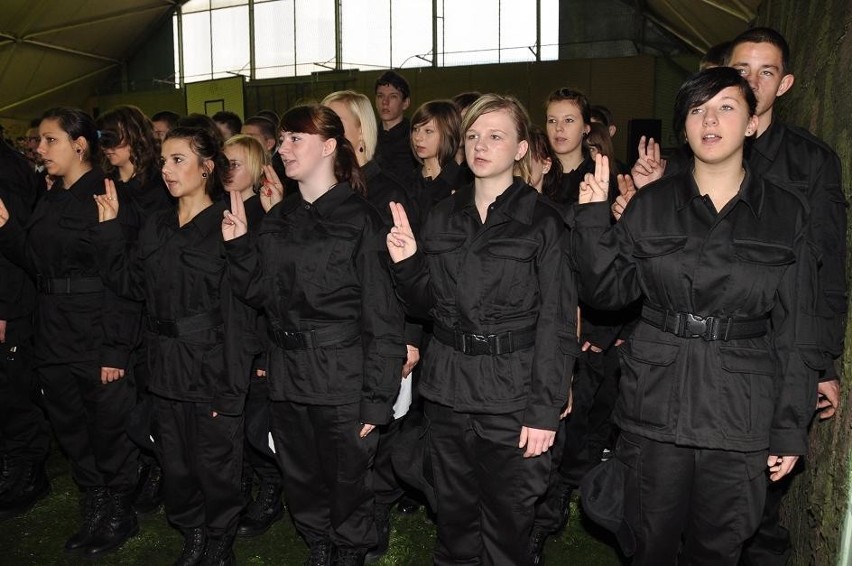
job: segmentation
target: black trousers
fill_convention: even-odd
[[[403,423],[407,415],[393,421],[387,425],[378,428],[379,438],[374,468],[374,487],[376,504],[389,506],[402,497],[404,490],[393,468],[392,461],[393,446],[397,441]]]
[[[282,475],[273,454],[268,450],[268,436],[270,431],[270,409],[271,402],[268,395],[268,378],[253,375],[250,380],[250,384],[246,402],[245,414],[246,436],[244,451],[243,474],[255,475],[263,481],[272,484],[282,484]],[[266,433],[251,437],[247,434],[250,429]]]
[[[209,537],[221,537],[234,533],[244,504],[240,489],[243,442],[243,416],[211,415],[210,403],[205,403],[168,399],[153,395],[154,415],[159,431],[158,456],[163,468],[163,488],[165,509],[170,522],[182,531],[205,526]]]
[[[34,464],[43,465],[49,455],[50,433],[48,424],[39,402],[41,396],[32,368],[32,344],[30,339],[13,343],[7,342],[0,345],[0,453],[5,455],[10,467]]]
[[[129,492],[136,486],[138,450],[126,434],[126,417],[135,404],[136,392],[132,371],[117,381],[103,385],[100,378],[100,367],[94,362],[78,362],[39,367],[37,373],[44,395],[45,408],[59,444],[71,461],[72,477],[80,488],[106,486],[120,492]]]
[[[272,425],[274,441],[284,480],[284,494],[296,528],[310,546],[321,541],[330,541],[339,548],[362,549],[366,550],[376,545],[377,537],[374,521],[374,500],[372,468],[379,438],[375,430],[365,438],[360,438],[359,403],[334,406],[310,405],[285,401],[273,401]]]
[[[788,530],[781,523],[780,510],[783,499],[790,487],[793,476],[787,475],[779,481],[770,483],[767,490],[766,499],[760,524],[756,534],[745,543],[740,562],[741,566],[786,566],[793,550]]]
[[[766,491],[766,450],[748,453],[687,447],[653,440],[639,435],[622,432],[616,447],[616,457],[629,468],[625,490],[625,518],[637,538],[637,551],[633,559],[633,566],[736,566],[744,542],[753,535],[759,524]]]
[[[424,406],[437,500],[437,543],[434,558],[436,565],[522,565],[530,563],[529,541],[534,519],[534,503],[545,492],[551,465],[550,452],[534,458],[525,458],[518,446],[522,425],[523,411],[501,415],[458,413],[449,407],[427,401]]]

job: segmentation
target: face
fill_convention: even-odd
[[[531,155],[530,164],[530,169],[531,171],[529,184],[539,192],[542,191],[544,177],[549,171],[552,165],[551,159],[547,158],[540,160],[533,155]]]
[[[243,147],[239,145],[232,145],[225,147],[224,152],[230,164],[231,177],[230,181],[224,185],[227,192],[242,192],[253,187],[253,181],[252,176],[247,164],[248,159],[247,150]]]
[[[340,100],[336,100],[326,105],[333,110],[342,121],[344,128],[344,135],[357,153],[362,144],[361,137],[361,129],[359,121],[357,117],[350,108],[349,105]]]
[[[63,130],[57,119],[45,119],[40,122],[39,130],[40,140],[37,150],[43,161],[47,172],[51,175],[58,176],[63,176],[70,172],[75,163],[79,163],[85,150],[85,141],[82,137],[72,141],[69,134]]]
[[[252,124],[242,125],[241,134],[248,135],[260,141],[267,150],[270,151],[275,147],[275,140],[265,137],[260,127]]]
[[[327,157],[333,153],[334,149],[327,140],[323,140],[319,135],[282,131],[281,143],[278,151],[284,164],[287,177],[299,181],[306,181],[321,170]]]
[[[153,132],[155,137],[162,143],[170,129],[168,122],[160,120],[162,121],[153,121]]]
[[[41,157],[38,152],[38,147],[40,142],[40,138],[38,128],[29,128],[26,133],[26,142],[27,156],[31,159],[41,162]]]
[[[745,137],[754,133],[757,126],[757,118],[749,115],[748,106],[740,90],[736,87],[727,87],[706,102],[690,109],[685,122],[687,140],[697,160],[712,164],[721,163],[731,158],[740,160]]]
[[[589,126],[584,123],[580,108],[574,101],[568,100],[552,101],[547,108],[546,127],[548,138],[552,148],[557,155],[569,154],[580,149],[583,138],[583,134],[588,132]]]
[[[130,165],[131,151],[129,145],[125,142],[120,145],[109,149],[103,149],[103,153],[104,155],[113,167],[120,168]]]
[[[743,77],[748,81],[757,99],[757,115],[762,116],[773,107],[776,98],[781,96],[791,88],[794,78],[791,74],[784,75],[781,50],[770,43],[743,43],[736,46],[731,54],[731,61],[730,66],[738,70]]]
[[[395,122],[401,120],[404,112],[408,107],[410,103],[410,99],[404,98],[401,92],[395,87],[391,85],[381,85],[376,90],[376,108],[379,114],[380,118],[383,122]]]
[[[526,141],[519,141],[515,124],[510,114],[505,110],[498,110],[480,115],[465,133],[465,152],[467,163],[475,176],[482,179],[498,177],[508,172],[510,176],[516,161],[521,159],[525,155],[528,145]]]
[[[176,198],[196,195],[205,191],[206,180],[202,175],[206,173],[211,174],[213,166],[210,162],[203,163],[199,157],[192,149],[188,140],[180,138],[167,139],[163,144],[161,152],[162,176],[171,195]]]
[[[227,140],[235,135],[236,132],[234,132],[230,129],[226,123],[220,122],[215,122],[216,125],[222,136],[224,140]]]
[[[441,140],[441,136],[432,118],[426,122],[416,125],[412,127],[411,136],[412,146],[416,155],[419,159],[424,160],[438,157]]]

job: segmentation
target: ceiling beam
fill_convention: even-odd
[[[28,45],[32,45],[46,49],[57,51],[83,57],[114,63],[119,63],[118,59],[108,57],[88,52],[78,50],[66,47],[48,43],[29,39],[24,39],[21,43]]]
[[[117,64],[111,64],[61,84],[51,88],[19,100],[0,108],[0,113],[7,111],[42,97],[64,89],[77,83],[82,82],[98,75],[99,74],[111,69]]]
[[[661,0],[661,3],[671,10],[671,11],[696,38],[704,43],[703,49],[700,51],[703,52],[714,44],[710,41],[690,22],[690,21],[681,14],[677,7],[673,6],[670,0]]]
[[[735,2],[720,2],[717,0],[698,0],[702,3],[717,9],[745,23],[749,22],[754,18],[755,14],[745,9],[745,7]],[[737,4],[738,10],[734,8],[731,4]]]
[[[82,21],[61,26],[41,30],[27,34],[23,38],[24,40],[41,36],[70,30],[93,25],[101,24],[120,19],[123,19],[128,17],[153,11],[167,11],[171,9],[159,5],[133,9]]]

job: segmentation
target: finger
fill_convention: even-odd
[[[580,350],[584,352],[588,350],[591,345],[590,342],[587,341],[583,343]]]
[[[631,172],[633,176],[647,176],[652,174],[653,172],[647,162],[640,159],[635,163],[633,168]]]
[[[123,378],[125,375],[125,370],[123,369],[119,369],[118,372],[118,376],[119,378]]]
[[[522,427],[519,442],[519,448],[523,448],[526,446],[528,438],[528,430],[526,426]]]
[[[212,418],[216,418],[218,416],[218,412],[212,410],[211,415]]]
[[[646,138],[643,134],[640,138],[638,146],[638,151],[639,159],[642,159],[646,154],[647,145],[646,144]]]
[[[107,384],[108,382],[108,378],[107,371],[105,368],[101,368],[101,374],[100,376],[102,384]]]
[[[661,156],[661,148],[659,143],[654,141],[652,137],[650,141],[652,145],[651,149],[652,151],[652,159],[659,164]]]
[[[112,179],[105,179],[105,192],[108,200],[113,201],[117,201],[117,192],[115,184]]]
[[[610,170],[609,159],[607,155],[597,154],[601,162],[601,174],[598,178],[600,185],[608,187],[610,182]]]
[[[392,200],[389,204],[390,209],[394,226],[397,227],[400,225],[400,216],[399,212],[397,208],[397,203]]]
[[[281,181],[274,169],[271,165],[264,165],[263,169],[264,175],[271,185],[276,186],[280,186],[283,188]]]
[[[231,206],[231,214],[244,223],[247,223],[245,210],[245,206],[241,195],[237,192],[230,192]]]

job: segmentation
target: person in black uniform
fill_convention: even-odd
[[[384,244],[385,226],[376,210],[355,191],[363,191],[363,178],[340,119],[328,106],[297,106],[283,115],[281,153],[288,177],[297,181],[300,189],[269,210],[261,225],[255,247],[246,236],[246,218],[238,199],[232,196],[232,211],[222,221],[232,283],[238,295],[265,312],[276,347],[271,353],[268,370],[272,408],[273,439],[285,482],[285,495],[295,526],[310,546],[309,564],[329,564],[333,554],[336,565],[360,565],[367,550],[376,545],[371,468],[379,437],[372,430],[391,421],[391,406],[399,388],[401,367],[405,354],[402,310],[392,290]]]
[[[697,73],[683,84],[675,101],[675,130],[684,134],[694,156],[691,166],[638,192],[613,228],[607,201],[608,162],[599,157],[595,172],[582,185],[575,218],[574,249],[583,300],[602,308],[617,308],[644,297],[641,321],[620,350],[624,374],[615,419],[621,431],[616,447],[616,458],[603,465],[622,469],[624,484],[606,487],[624,494],[623,520],[635,535],[634,565],[666,566],[681,563],[736,565],[744,542],[757,529],[765,495],[767,465],[772,482],[786,476],[806,449],[808,424],[816,402],[816,372],[807,365],[819,352],[813,308],[817,295],[815,258],[806,237],[807,207],[799,195],[753,175],[743,160],[744,140],[757,132],[756,100],[747,83],[731,68],[714,68]],[[584,506],[595,504],[591,494],[584,492]]]
[[[112,180],[124,200],[130,203],[140,226],[150,216],[159,211],[171,209],[172,203],[159,171],[159,143],[154,136],[150,120],[136,106],[117,106],[97,118],[103,158],[103,168],[106,176]],[[162,501],[161,488],[162,469],[156,459],[154,447],[150,439],[157,434],[150,420],[151,401],[148,386],[150,375],[144,343],[140,341],[140,345],[134,351],[132,363],[137,395],[137,403],[133,414],[139,418],[130,419],[130,437],[140,448],[140,482],[133,505],[138,514],[148,514],[158,509]]]
[[[568,252],[568,238],[561,215],[520,178],[512,178],[516,163],[524,176],[528,173],[528,115],[516,99],[491,94],[480,97],[469,109],[463,125],[467,161],[476,178],[473,184],[464,186],[431,210],[416,241],[403,207],[393,204],[394,226],[386,239],[398,292],[409,313],[433,319],[434,338],[424,355],[420,391],[423,397],[437,501],[437,538],[435,564],[532,564],[528,546],[534,519],[534,503],[546,490],[551,463],[550,452],[560,417],[567,402],[571,371],[578,349],[576,337],[576,293],[573,277],[562,257]]]
[[[413,196],[419,213],[418,223],[422,223],[433,206],[447,197],[457,188],[460,166],[455,160],[455,156],[461,136],[461,117],[457,108],[450,100],[436,100],[427,102],[418,108],[412,117],[411,148],[419,164],[415,171],[412,187]]]
[[[351,91],[337,91],[325,97],[321,103],[331,108],[341,119],[347,139],[356,151],[356,158],[365,176],[367,200],[373,204],[384,220],[388,228],[393,224],[389,206],[390,202],[399,202],[411,206],[406,190],[396,178],[384,172],[381,167],[374,159],[377,135],[376,118],[371,103],[365,95]],[[392,453],[411,403],[403,407],[399,401],[395,404],[394,419],[389,425],[379,427],[380,436],[374,467],[375,516],[378,538],[378,545],[369,551],[365,559],[366,564],[373,564],[388,551],[390,534],[390,508],[404,497],[405,490],[392,466]],[[406,320],[405,339],[408,357],[402,367],[400,395],[403,399],[412,399],[413,379],[411,375],[420,358],[422,327],[418,322]]]
[[[262,317],[258,317],[255,336],[258,352],[250,372],[250,382],[245,411],[245,440],[241,489],[247,504],[240,518],[237,535],[249,537],[261,535],[283,516],[282,493],[282,477],[275,458],[268,445],[270,405],[266,375],[266,353],[267,347],[264,328],[266,324]],[[230,179],[225,186],[226,196],[233,192],[238,193],[243,201],[252,237],[256,236],[265,213],[259,193],[265,181],[265,171],[271,171],[269,154],[261,143],[251,136],[239,134],[225,141],[224,152],[230,163]],[[260,480],[257,497],[251,497],[255,474]]]
[[[233,297],[226,274],[226,261],[217,230],[226,204],[217,201],[230,170],[217,138],[205,129],[178,127],[169,132],[161,150],[163,180],[177,203],[176,207],[152,215],[143,226],[136,244],[129,250],[115,219],[118,212],[115,186],[107,181],[107,193],[97,198],[101,223],[95,235],[101,257],[101,271],[107,284],[126,296],[145,301],[150,376],[149,389],[153,396],[153,411],[159,433],[158,451],[164,474],[164,501],[168,520],[184,533],[185,543],[176,565],[221,566],[235,563],[232,545],[243,501],[239,486],[242,471],[243,415],[251,360],[255,353],[252,342],[243,338],[254,326],[254,313]]]
[[[49,174],[56,178],[52,187],[39,202],[25,225],[11,217],[5,206],[0,206],[0,249],[6,258],[24,267],[36,281],[38,296],[34,358],[47,412],[60,445],[71,461],[74,481],[85,493],[81,528],[64,544],[67,551],[83,551],[93,557],[113,550],[139,531],[131,503],[137,480],[137,450],[125,431],[125,418],[135,404],[136,394],[131,372],[131,353],[138,341],[140,305],[117,297],[104,287],[98,271],[97,253],[90,233],[97,223],[97,209],[91,197],[104,191],[104,178],[99,168],[97,128],[91,117],[78,109],[56,108],[46,111],[39,128],[41,140],[39,150]],[[121,219],[117,229],[132,231],[132,224]]]
[[[390,70],[382,74],[375,82],[375,104],[380,122],[375,158],[385,171],[397,177],[407,186],[414,180],[413,169],[417,164],[411,151],[410,140],[411,123],[404,115],[411,102],[410,86],[406,79],[394,71]]]
[[[49,483],[45,474],[45,462],[49,454],[50,434],[46,418],[40,406],[38,389],[33,370],[33,319],[36,302],[36,290],[26,271],[0,254],[0,520],[21,515],[49,492]],[[13,217],[25,224],[32,211],[37,197],[39,184],[36,175],[27,159],[6,143],[0,135],[0,196]]]

